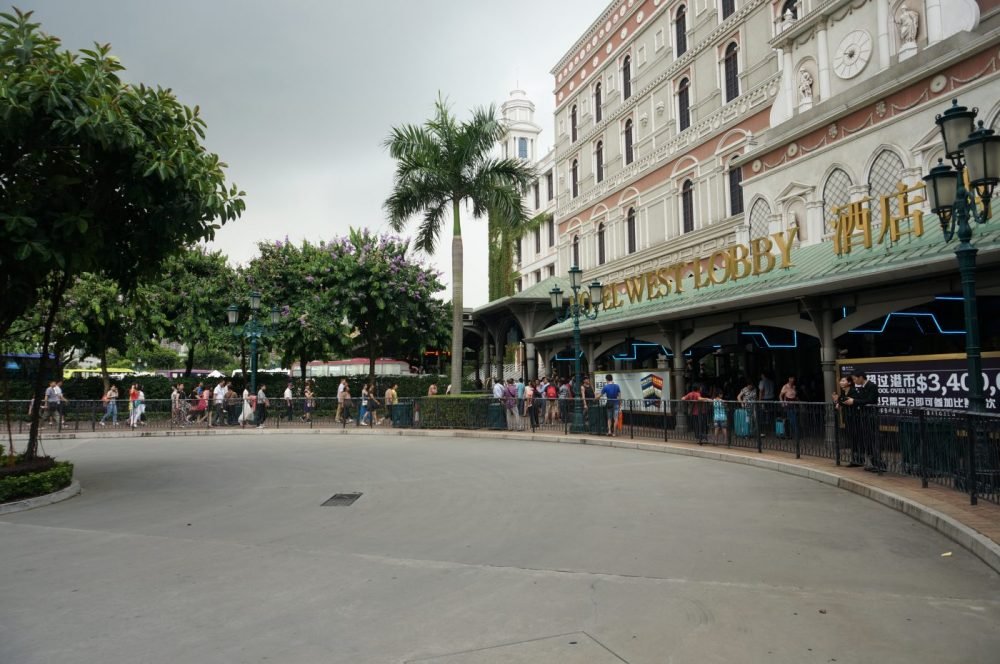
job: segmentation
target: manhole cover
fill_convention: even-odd
[[[350,506],[362,496],[362,493],[359,492],[355,493],[346,493],[336,494],[322,504],[322,506]]]

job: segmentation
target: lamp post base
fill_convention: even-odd
[[[582,411],[577,403],[577,406],[572,414],[572,418],[570,428],[570,433],[587,433],[588,429]]]

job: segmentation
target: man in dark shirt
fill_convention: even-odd
[[[853,386],[848,396],[842,403],[848,408],[846,414],[849,423],[852,453],[852,466],[860,465],[862,453],[866,458],[865,470],[881,473],[885,471],[885,464],[881,457],[877,406],[879,398],[877,385],[868,379],[864,371],[857,371],[852,374]]]

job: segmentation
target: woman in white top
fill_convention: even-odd
[[[242,394],[242,412],[238,419],[241,427],[245,427],[246,423],[253,423],[254,419],[254,408],[251,403],[249,387],[245,387]]]

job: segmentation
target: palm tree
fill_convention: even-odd
[[[417,230],[416,247],[429,253],[434,251],[449,209],[453,218],[452,241],[452,348],[451,381],[453,394],[461,394],[463,346],[463,249],[461,231],[460,210],[463,203],[471,204],[473,218],[481,218],[489,211],[507,220],[522,221],[528,217],[520,195],[535,178],[533,168],[518,159],[498,158],[492,154],[497,143],[506,134],[506,126],[496,118],[495,106],[474,109],[468,122],[457,122],[444,99],[439,96],[433,117],[420,126],[408,124],[393,128],[384,143],[397,163],[392,192],[384,204],[392,228],[399,233],[413,215],[422,214],[423,218]]]

